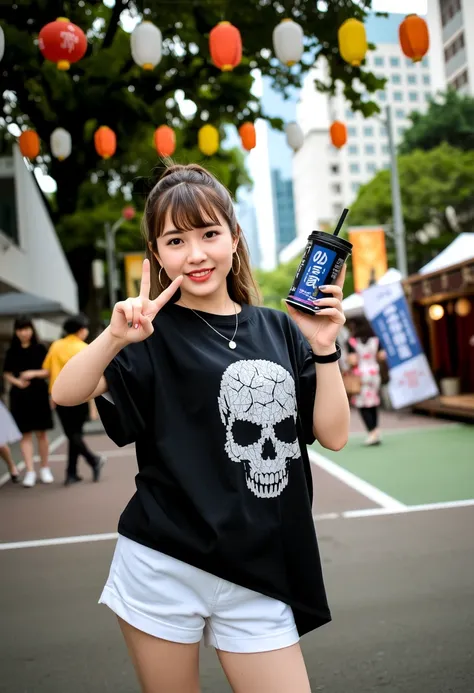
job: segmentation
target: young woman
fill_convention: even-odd
[[[145,212],[148,258],[144,261],[140,295],[116,304],[108,329],[64,367],[53,388],[53,398],[65,407],[95,397],[108,434],[119,446],[135,442],[139,472],[136,478],[136,492],[120,518],[118,540],[108,581],[101,598],[117,615],[144,693],[196,693],[199,689],[198,666],[199,640],[215,647],[234,692],[310,693],[310,686],[299,646],[299,636],[330,621],[313,519],[311,472],[306,447],[316,437],[323,446],[336,450],[346,445],[350,412],[337,361],[336,335],[344,320],[341,305],[343,279],[324,289],[333,296],[318,301],[322,310],[316,318],[292,311],[293,321],[283,312],[253,306],[255,290],[245,243],[228,192],[210,173],[196,165],[170,167],[150,193]]]
[[[0,456],[5,462],[8,468],[12,483],[18,483],[20,479],[19,473],[12,457],[9,445],[21,440],[22,436],[12,416],[0,399]]]
[[[361,386],[360,393],[352,397],[351,403],[359,410],[361,417],[368,432],[368,436],[365,445],[370,446],[381,444],[380,430],[378,423],[378,412],[380,404],[381,372],[380,365],[385,359],[385,353],[367,320],[358,320],[353,327],[353,333],[348,342],[348,363],[352,368],[354,373],[360,376]]]
[[[56,410],[65,434],[68,440],[68,459],[64,485],[68,486],[83,480],[77,473],[78,456],[82,455],[91,468],[93,481],[99,481],[102,467],[106,458],[94,454],[86,444],[83,438],[83,428],[90,411],[95,412],[94,402],[88,403],[80,403],[76,406],[70,407],[56,406]],[[85,342],[89,333],[89,321],[86,315],[80,314],[66,320],[63,326],[64,337],[52,343],[42,365],[49,376],[49,386],[51,390],[58,375],[68,360],[87,347]]]
[[[38,341],[35,329],[31,319],[25,316],[17,319],[14,324],[14,333],[10,347],[7,352],[4,365],[4,378],[11,384],[10,397],[10,410],[22,435],[20,445],[23,458],[27,470],[23,480],[23,487],[33,487],[36,482],[36,473],[34,467],[33,431],[36,435],[40,459],[40,480],[44,483],[52,483],[54,479],[48,464],[49,444],[46,431],[53,428],[53,424],[49,400],[48,389],[45,379],[49,374],[41,367],[46,353],[46,348]]]

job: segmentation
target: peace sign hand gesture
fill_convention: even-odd
[[[156,299],[150,300],[150,262],[146,258],[143,263],[140,291],[139,297],[129,298],[115,304],[110,323],[110,331],[113,336],[125,344],[142,341],[149,337],[154,331],[152,322],[156,315],[175,293],[182,281],[182,275],[178,276],[167,289],[162,292]]]

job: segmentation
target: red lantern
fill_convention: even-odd
[[[134,218],[135,214],[135,209],[133,206],[129,205],[125,207],[124,207],[122,211],[122,217],[126,220],[130,220]]]
[[[221,22],[212,29],[209,36],[209,45],[211,57],[214,64],[223,71],[230,71],[238,65],[242,58],[242,42],[239,30],[228,21]]]
[[[94,132],[94,143],[96,151],[102,158],[107,159],[114,155],[116,148],[116,136],[113,130],[106,126],[101,126]]]
[[[19,147],[22,155],[30,159],[33,159],[37,157],[40,151],[40,141],[38,136],[36,132],[32,130],[27,130],[22,132],[19,138]]]
[[[428,51],[429,47],[429,33],[426,21],[422,18],[415,14],[409,14],[399,26],[399,39],[402,50],[404,54],[415,62],[421,61]]]
[[[163,157],[170,157],[174,153],[176,145],[176,140],[174,130],[166,125],[162,125],[155,130],[154,137],[154,143],[158,154]]]
[[[44,26],[39,33],[39,47],[41,52],[46,59],[56,63],[59,70],[68,70],[71,64],[81,59],[84,55],[87,49],[87,39],[83,31],[76,25],[72,23],[66,18],[61,17],[54,21]]]
[[[248,151],[249,151],[256,147],[256,130],[254,124],[250,122],[244,122],[240,127],[238,131],[242,142],[242,146]]]
[[[332,143],[336,148],[340,148],[346,144],[347,140],[347,129],[344,123],[338,121],[334,121],[330,128],[330,135]]]

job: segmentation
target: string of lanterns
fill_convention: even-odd
[[[87,39],[82,29],[62,16],[42,28],[39,34],[38,46],[45,59],[56,63],[58,69],[65,71],[84,56],[87,50]],[[242,59],[242,39],[239,29],[227,21],[221,21],[211,31],[209,37],[209,52],[213,64],[223,72],[231,71],[239,65]],[[160,29],[149,21],[142,21],[132,32],[130,42],[132,59],[144,70],[152,71],[162,59],[162,35]],[[274,28],[272,39],[275,57],[288,68],[300,61],[304,50],[304,33],[302,27],[291,19],[285,18]],[[359,67],[365,58],[368,48],[365,26],[362,21],[350,17],[338,28],[338,45],[340,54],[344,61],[354,67]],[[429,35],[426,21],[415,14],[410,14],[399,25],[399,41],[403,53],[414,62],[422,60],[429,47]],[[116,135],[108,126],[100,126],[94,134],[94,144],[97,154],[104,159],[112,157],[116,150]],[[161,125],[155,131],[153,140],[157,153],[163,157],[172,156],[176,148],[176,138],[173,129],[167,125]],[[205,156],[212,156],[218,151],[220,142],[218,129],[209,123],[198,130],[198,147]],[[65,160],[71,153],[72,148],[71,135],[63,128],[58,128],[51,134],[50,147],[52,155],[59,160]],[[23,156],[33,159],[39,154],[40,146],[38,135],[32,130],[26,130],[19,136],[19,146]],[[302,147],[304,140],[303,130],[295,121],[285,126],[287,144],[295,153]],[[242,146],[247,152],[256,147],[256,130],[253,122],[244,122],[238,129]],[[336,121],[331,124],[330,133],[331,142],[338,149],[347,143],[347,129],[344,123]],[[4,34],[0,26],[0,61],[4,52]]]

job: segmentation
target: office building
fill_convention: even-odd
[[[430,34],[430,55],[433,65],[433,72],[437,77],[434,87],[438,90],[444,91],[448,88],[452,88],[462,93],[474,95],[474,0],[428,0],[428,13],[427,18]]]

